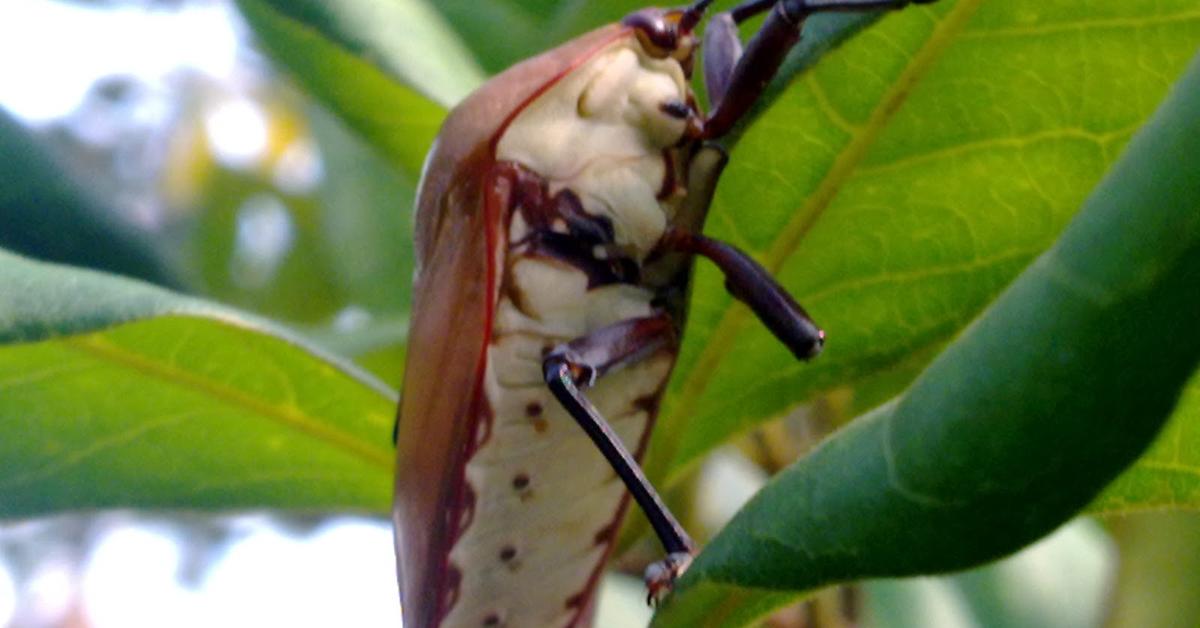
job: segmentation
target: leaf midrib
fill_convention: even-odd
[[[858,128],[814,191],[783,228],[775,242],[761,260],[764,267],[774,275],[797,249],[845,184],[856,171],[887,125],[888,121],[908,97],[914,87],[962,31],[982,0],[962,0],[953,7],[934,29],[928,40],[911,58],[873,110],[866,123]],[[695,412],[703,392],[749,318],[750,311],[740,302],[731,301],[683,383],[676,403],[660,429],[676,435]],[[673,439],[672,443],[660,443],[662,453],[655,458],[662,471],[669,472],[682,439]],[[933,20],[937,19],[929,9],[922,8]],[[677,477],[667,476],[669,483]]]
[[[229,386],[150,359],[105,340],[100,334],[88,334],[60,339],[66,346],[107,362],[127,368],[167,383],[192,390],[215,400],[273,421],[345,452],[356,458],[390,472],[393,466],[392,456],[387,452],[371,446],[349,434],[332,428],[296,409],[270,404]]]

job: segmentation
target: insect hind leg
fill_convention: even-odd
[[[690,562],[695,550],[695,544],[664,503],[618,435],[583,393],[581,388],[593,385],[598,377],[669,345],[676,340],[673,322],[664,314],[620,322],[559,346],[549,352],[543,363],[545,381],[556,398],[593,442],[623,482],[647,518],[667,553],[667,558],[647,568],[646,581],[651,601],[661,597]]]

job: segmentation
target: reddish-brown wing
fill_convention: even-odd
[[[417,207],[416,244],[418,266],[406,370],[399,413],[394,519],[405,627],[420,628],[435,627],[447,608],[456,577],[446,558],[468,515],[471,499],[464,486],[463,473],[480,417],[487,411],[480,386],[496,295],[496,264],[501,263],[507,206],[487,184],[494,161],[494,143],[515,113],[600,48],[629,31],[614,24],[588,34],[512,68],[492,79],[458,106],[447,119],[427,163]]]

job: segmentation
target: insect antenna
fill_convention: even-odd
[[[706,9],[712,4],[713,0],[698,0],[684,11],[679,23],[679,28],[681,32],[689,32],[700,22]]]

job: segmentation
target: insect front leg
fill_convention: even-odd
[[[725,135],[756,102],[778,70],[787,54],[799,40],[804,22],[811,15],[826,12],[853,12],[901,8],[909,4],[926,4],[935,0],[749,0],[727,12],[715,15],[706,28],[703,51],[706,82],[711,108],[703,127],[703,138],[716,138]],[[769,13],[759,31],[749,40],[743,51],[736,27],[750,17],[767,11]]]
[[[582,388],[591,387],[602,375],[677,343],[677,334],[674,323],[665,313],[652,316],[622,321],[556,347],[548,353],[543,362],[545,381],[557,399],[591,439],[621,479],[647,518],[668,554],[665,559],[646,568],[646,580],[650,601],[661,597],[690,563],[696,546],[664,503],[620,438],[583,393]]]

